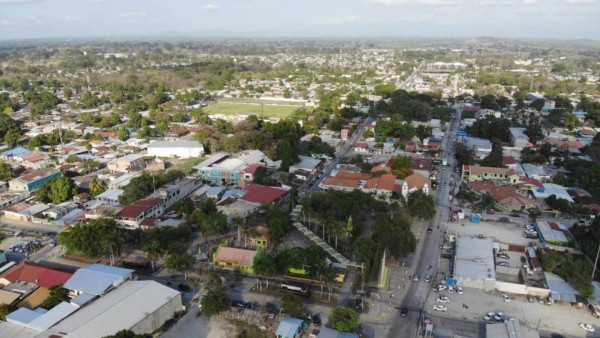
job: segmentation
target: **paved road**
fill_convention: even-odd
[[[448,161],[448,169],[440,170],[438,177],[438,189],[435,194],[434,200],[436,205],[436,215],[429,223],[428,227],[432,229],[432,234],[425,233],[418,245],[416,255],[416,263],[413,273],[417,273],[422,277],[428,273],[435,275],[438,271],[438,267],[440,263],[440,245],[443,244],[445,224],[449,216],[450,208],[451,204],[448,199],[450,188],[448,184],[453,173],[452,169],[455,165],[455,160],[452,155],[452,151],[446,151],[453,142],[452,134],[457,127],[461,118],[459,116],[451,122],[451,126],[442,140],[442,149],[446,150],[443,155]],[[395,315],[389,330],[387,333],[388,337],[397,337],[397,332],[403,332],[410,333],[411,336],[416,336],[420,328],[419,323],[423,310],[427,311],[430,309],[424,309],[424,303],[431,289],[431,283],[420,282],[410,282],[404,299],[401,304],[409,309],[409,316],[405,319],[400,317],[399,312]],[[390,287],[398,287],[393,285]],[[444,187],[441,186],[445,183]]]

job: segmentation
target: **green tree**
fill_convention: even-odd
[[[532,143],[535,144],[541,140],[543,140],[545,135],[538,120],[536,119],[535,119],[528,124],[525,131],[524,132]]]
[[[7,182],[14,178],[14,174],[12,168],[8,163],[1,161],[0,162],[0,180]]]
[[[341,332],[353,332],[357,328],[360,323],[360,319],[357,313],[354,309],[347,307],[337,307],[333,309],[329,318],[330,324],[332,328]]]
[[[123,127],[120,128],[118,132],[118,136],[119,140],[124,141],[125,141],[129,138],[130,134],[127,128],[123,126]]]
[[[8,130],[4,136],[4,140],[8,148],[12,149],[13,148],[17,145],[20,138],[20,137],[19,133],[18,133],[13,130]]]
[[[72,179],[68,177],[59,177],[48,180],[35,193],[36,200],[46,203],[50,202],[54,204],[58,204],[70,199],[78,192],[77,187],[74,183]]]
[[[500,168],[504,167],[503,162],[503,157],[502,146],[501,144],[497,142],[498,143],[494,143],[492,150],[482,161],[481,164],[482,166],[493,167],[500,167]]]
[[[297,295],[288,293],[283,296],[281,301],[283,310],[287,315],[295,317],[302,317],[304,314],[304,305],[302,299]]]
[[[5,321],[6,321],[6,316],[11,312],[9,304],[0,304],[0,320]]]
[[[407,206],[410,213],[413,217],[418,217],[422,219],[431,219],[435,214],[435,206],[432,195],[427,195],[421,190],[417,190],[408,194],[407,199]]]
[[[156,242],[152,242],[148,243],[144,246],[143,250],[146,252],[148,260],[150,261],[153,273],[155,270],[155,264],[156,262],[165,252],[164,248],[162,247],[160,243]]]
[[[96,177],[90,181],[89,187],[91,195],[95,197],[107,190],[106,189],[106,187],[102,181]]]
[[[15,134],[20,135],[20,125],[9,116],[5,114],[0,114],[0,138],[4,139],[7,133],[10,131]]]
[[[68,253],[81,255],[87,258],[96,258],[105,255],[113,255],[119,252],[124,238],[119,234],[114,219],[104,219],[91,220],[88,224],[71,226],[68,231],[64,231],[59,234],[58,242],[63,245]]]
[[[61,285],[56,285],[49,288],[50,292],[48,297],[43,301],[42,306],[44,309],[49,310],[53,308],[57,305],[63,302],[68,302],[70,299],[69,294],[69,290],[65,288]]]
[[[256,274],[257,275],[266,279],[266,287],[269,288],[269,279],[274,276],[277,270],[277,267],[274,260],[270,257],[266,256],[264,252],[262,252],[255,256],[253,263],[253,269]],[[259,279],[259,288],[262,288],[262,285]]]
[[[76,155],[72,154],[68,156],[65,161],[68,163],[75,163],[80,161],[80,158]]]
[[[227,294],[222,287],[217,287],[219,288],[210,289],[203,297],[201,301],[202,309],[204,313],[210,316],[218,314],[229,309],[230,307],[230,300]]]
[[[102,337],[105,338],[152,338],[152,334],[140,334],[136,333],[131,330],[121,330],[116,333],[116,334],[108,336]]]
[[[541,111],[545,105],[545,99],[537,99],[531,103],[530,106],[533,110],[534,109],[538,111]]]
[[[186,275],[189,270],[193,267],[194,261],[193,257],[186,253],[174,253],[167,258],[165,262],[166,267],[171,271],[180,272]]]

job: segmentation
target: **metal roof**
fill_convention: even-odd
[[[281,321],[276,331],[276,335],[279,337],[290,338],[294,338],[299,330],[303,322],[303,320],[291,317],[284,317]]]
[[[75,273],[63,286],[68,289],[80,291],[95,295],[103,295],[108,289],[122,281],[127,275],[131,275],[134,270],[120,268],[99,264],[92,264],[76,271]]]

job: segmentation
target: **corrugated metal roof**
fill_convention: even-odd
[[[44,314],[40,315],[29,323],[27,327],[40,331],[45,331],[77,310],[79,307],[73,304],[64,301],[59,304]]]
[[[92,264],[76,271],[75,273],[63,286],[68,289],[80,291],[96,295],[102,295],[112,286],[121,280],[126,276],[132,274],[134,270],[120,268],[99,264]]]
[[[301,325],[302,325],[303,321],[299,319],[290,317],[284,317],[281,321],[276,331],[276,335],[279,337],[291,338],[296,337],[296,333],[298,332]]]

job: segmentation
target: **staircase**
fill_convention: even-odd
[[[352,266],[362,268],[364,264],[357,262],[351,261],[345,257],[336,250],[326,242],[324,241],[308,228],[298,221],[300,213],[302,212],[302,206],[297,204],[291,213],[294,226],[301,232],[316,244],[322,248],[332,257],[340,263],[347,266]]]

